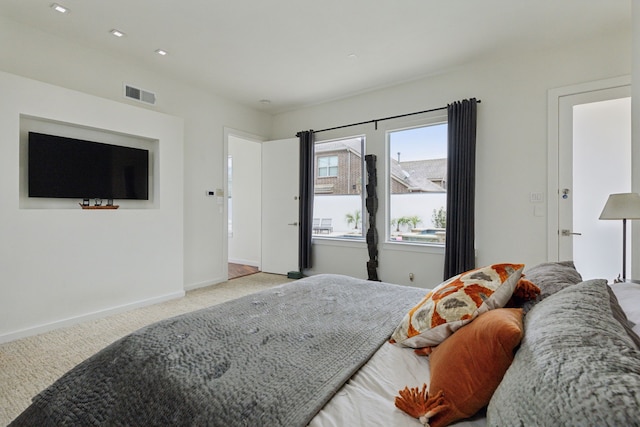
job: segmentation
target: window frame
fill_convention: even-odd
[[[432,112],[424,117],[419,119],[395,120],[385,124],[382,128],[385,140],[384,149],[384,171],[385,175],[384,184],[384,192],[386,192],[384,214],[384,239],[382,239],[386,248],[401,248],[430,248],[429,251],[433,250],[444,252],[446,243],[434,243],[391,240],[392,227],[391,224],[391,198],[392,194],[391,190],[392,186],[391,166],[391,134],[395,132],[443,124],[448,125],[448,117],[446,109],[445,110]],[[447,189],[446,194],[447,199],[449,194]],[[378,177],[378,182],[381,182],[380,177]],[[445,200],[445,209],[446,207],[446,198]]]

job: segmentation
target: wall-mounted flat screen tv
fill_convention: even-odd
[[[75,139],[33,132],[28,133],[28,197],[94,199],[125,199],[148,200],[149,194],[149,154],[148,150]]]

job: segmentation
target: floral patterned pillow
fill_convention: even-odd
[[[418,348],[436,346],[461,327],[470,322],[480,314],[492,309],[504,307],[512,295],[517,284],[521,277],[524,264],[494,264],[485,267],[468,271],[451,278],[436,287],[425,296],[422,301],[410,310],[391,336],[391,342],[407,347]]]

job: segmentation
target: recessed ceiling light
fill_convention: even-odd
[[[158,49],[154,52],[162,56],[166,56],[168,53],[168,52],[162,49]]]
[[[258,101],[261,102],[259,103],[266,105],[270,104],[272,102],[268,99],[262,99]]]
[[[112,29],[109,33],[116,37],[122,37],[126,34],[116,29]]]
[[[357,59],[358,57],[358,55],[354,53],[351,53],[347,55],[349,57],[347,58],[353,59]]]
[[[65,7],[59,4],[55,3],[53,3],[52,5],[51,3],[51,8],[58,12],[63,13],[67,13],[69,10]]]

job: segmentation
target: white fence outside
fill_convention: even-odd
[[[363,209],[361,196],[351,195],[319,195],[314,198],[313,218],[331,218],[333,231],[326,235],[334,237],[357,234],[353,223],[347,225],[346,214],[353,214],[360,209],[361,221],[358,225],[358,230],[362,231],[362,223],[368,213]],[[396,219],[405,216],[418,216],[421,220],[417,228],[436,228],[432,222],[433,210],[446,209],[446,193],[410,193],[406,194],[391,195],[391,219]],[[411,225],[401,226],[401,232],[410,232]],[[384,203],[379,201],[379,209],[384,209]],[[396,231],[394,226],[391,231]]]

